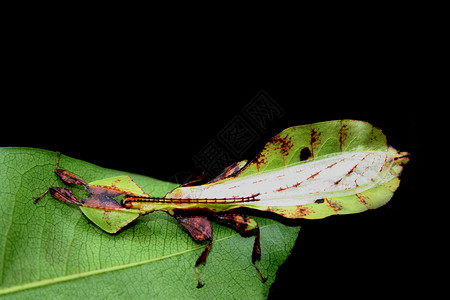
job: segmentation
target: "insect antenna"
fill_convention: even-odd
[[[177,198],[155,197],[144,197],[126,196],[123,200],[123,204],[126,208],[131,207],[131,202],[145,202],[168,203],[208,203],[221,204],[238,203],[259,201],[260,200],[256,197],[261,194],[260,193],[254,194],[250,196],[243,197],[221,198]]]

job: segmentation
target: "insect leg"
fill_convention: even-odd
[[[212,239],[211,239],[203,251],[198,258],[195,264],[195,267],[197,279],[198,283],[197,288],[200,288],[204,286],[205,285],[201,282],[198,269],[198,266],[203,263],[206,263],[206,259],[209,253],[211,247]]]
[[[87,183],[79,177],[72,173],[66,170],[58,168],[60,160],[61,153],[57,152],[58,154],[56,164],[54,170],[55,173],[64,183],[69,184],[75,184],[80,185],[87,186]],[[75,202],[68,201],[68,199],[73,199],[74,195],[69,191],[71,195],[71,196],[64,197],[66,196],[61,196],[61,198],[56,197],[60,191],[55,187],[49,187],[38,197],[34,198],[34,205],[50,191],[53,197],[60,200],[72,203],[75,203]],[[63,194],[69,195],[65,192]],[[76,201],[76,203],[80,202]]]
[[[197,288],[200,288],[204,286],[200,279],[198,268],[199,264],[205,263],[210,250],[213,237],[212,227],[210,221],[204,216],[193,216],[183,217],[176,215],[174,215],[180,225],[184,227],[195,241],[209,241],[208,245],[205,248],[198,258],[195,264],[196,275],[198,282]]]
[[[47,192],[50,192],[51,196],[58,200],[67,202],[72,203],[78,205],[82,205],[78,200],[74,194],[67,188],[63,187],[50,187],[39,197],[35,198],[34,204],[36,204],[38,200],[44,196]]]
[[[82,180],[81,178],[70,172],[66,170],[58,168],[60,160],[61,153],[57,151],[58,155],[57,160],[54,170],[54,171],[58,177],[60,177],[63,182],[67,184],[75,184],[80,185],[87,186],[87,183]]]
[[[212,219],[219,224],[226,226],[236,231],[244,236],[249,234],[255,231],[255,240],[252,253],[252,262],[261,278],[262,282],[266,282],[267,278],[263,276],[263,275],[257,266],[255,261],[259,261],[261,257],[260,232],[258,224],[255,220],[247,216],[242,215],[238,214],[212,214]]]

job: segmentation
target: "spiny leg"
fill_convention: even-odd
[[[198,258],[195,264],[195,267],[197,279],[198,283],[197,288],[200,288],[204,286],[205,285],[201,282],[199,273],[198,268],[199,265],[203,263],[206,263],[206,260],[210,250],[212,242],[212,240],[209,241],[209,242]]]
[[[81,204],[76,197],[68,188],[64,187],[50,187],[46,190],[50,192],[51,196],[56,199],[58,200],[67,202],[75,204],[81,206],[82,202]]]
[[[262,272],[259,269],[256,264],[256,261],[259,261],[261,257],[261,253],[260,236],[260,231],[258,226],[255,230],[256,230],[256,233],[254,245],[252,255],[252,262],[261,278],[261,279],[264,284],[267,280],[267,277],[263,276]]]
[[[213,237],[212,227],[210,222],[206,216],[191,216],[183,217],[176,215],[174,215],[180,225],[184,227],[195,241],[209,241],[209,242],[198,258],[195,264],[196,275],[198,283],[197,288],[200,288],[204,286],[200,279],[198,268],[199,264],[205,263],[210,250]]]
[[[76,199],[74,195],[68,189],[64,188],[53,187],[49,187],[38,197],[34,198],[34,205],[50,191],[53,197],[59,200],[77,204],[80,204],[77,200],[74,202],[71,200]],[[54,170],[55,174],[66,184],[75,184],[80,185],[87,186],[87,183],[79,177],[72,173],[66,170],[58,168],[60,160],[61,153],[57,152],[58,155]],[[69,191],[70,195],[66,192]],[[66,191],[62,189],[68,190]]]
[[[238,214],[213,214],[212,217],[214,221],[220,224],[231,228],[236,231],[242,235],[247,235],[251,233],[256,231],[252,254],[252,262],[261,278],[263,283],[267,281],[267,279],[262,273],[256,265],[256,261],[259,261],[261,257],[260,232],[258,224],[255,220],[247,216],[242,215]]]

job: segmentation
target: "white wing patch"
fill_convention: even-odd
[[[389,158],[389,151],[361,151],[355,152],[334,154],[315,160],[309,160],[266,172],[243,177],[228,178],[222,181],[200,186],[183,187],[182,199],[193,198],[235,198],[248,197],[258,194],[259,201],[252,202],[252,206],[289,206],[310,204],[319,199],[349,195],[362,192],[373,187],[384,183],[396,177],[389,172],[392,162]]]

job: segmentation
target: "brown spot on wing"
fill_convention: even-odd
[[[282,155],[284,157],[288,156],[293,146],[292,139],[290,136],[283,137],[277,136],[274,137],[268,142],[274,145],[276,150],[280,150],[279,151]]]
[[[327,198],[324,198],[324,201],[336,212],[341,211],[343,209],[342,205],[338,204],[339,203],[334,202]]]
[[[307,206],[300,205],[298,206],[293,206],[284,208],[278,207],[266,207],[265,211],[272,212],[287,218],[296,219],[302,218],[312,213],[314,213],[314,211],[311,207]]]
[[[359,199],[359,200],[361,203],[367,206],[368,204],[368,200],[370,199],[366,196],[360,193],[358,193],[354,195]]]
[[[105,209],[124,209],[113,197],[120,196],[123,192],[116,191],[112,189],[108,188],[101,187],[95,186],[89,186],[85,189],[92,195],[85,199],[83,203],[84,206]]]
[[[240,162],[236,162],[232,164],[223,170],[221,174],[219,174],[216,178],[212,179],[209,183],[217,182],[217,181],[233,176],[235,176],[243,167],[242,163],[244,162],[245,165],[246,161],[242,161]]]
[[[348,132],[349,128],[347,124],[341,122],[341,126],[339,132],[339,142],[340,150],[342,153],[343,149],[343,145],[348,136]]]
[[[266,164],[266,161],[267,159],[264,153],[264,151],[262,152],[256,157],[255,162],[256,167],[258,172],[260,171],[261,164],[262,165]]]
[[[310,208],[303,206],[296,206],[297,210],[296,215],[300,217],[305,217],[305,216],[310,214],[311,212],[312,214],[312,210]]]
[[[310,142],[311,148],[311,156],[314,157],[314,152],[317,152],[314,150],[319,150],[316,148],[319,143],[320,143],[320,139],[321,133],[320,131],[314,128],[311,128],[311,138]]]
[[[292,137],[288,136],[282,137],[278,135],[269,140],[269,141],[265,146],[264,150],[259,154],[255,160],[255,162],[258,172],[261,166],[267,163],[267,159],[266,155],[268,152],[270,156],[273,155],[273,151],[278,151],[282,155],[283,161],[289,154],[293,147]]]

